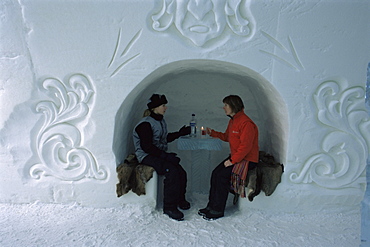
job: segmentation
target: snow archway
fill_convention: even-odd
[[[279,93],[268,81],[255,71],[240,65],[226,62],[211,60],[182,60],[165,65],[155,70],[139,83],[123,102],[116,115],[113,145],[113,150],[118,164],[124,160],[129,153],[133,152],[132,131],[146,107],[147,99],[154,93],[165,94],[169,102],[166,118],[170,132],[176,130],[189,121],[191,113],[195,113],[200,124],[211,127],[220,131],[224,131],[227,124],[222,107],[222,100],[226,95],[235,94],[241,96],[245,105],[245,112],[258,124],[260,135],[260,149],[268,152],[274,155],[277,161],[284,163],[286,158],[289,126],[287,106]]]

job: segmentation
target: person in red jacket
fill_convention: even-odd
[[[223,108],[226,114],[230,119],[225,133],[219,132],[207,127],[207,133],[212,137],[218,138],[229,143],[230,149],[230,156],[219,164],[212,172],[211,181],[211,185],[207,207],[199,210],[197,213],[207,220],[214,220],[224,216],[224,212],[228,195],[231,190],[245,198],[245,182],[248,169],[252,169],[256,167],[259,159],[258,132],[258,128],[254,122],[244,113],[244,104],[240,97],[236,95],[230,95],[223,99],[224,106]]]

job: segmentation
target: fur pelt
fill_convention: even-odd
[[[135,155],[131,153],[124,161],[124,163],[120,164],[116,169],[119,182],[116,187],[117,198],[127,193],[131,190],[138,195],[145,195],[145,184],[152,178],[153,174],[154,168],[139,163]]]
[[[262,190],[266,196],[270,196],[275,190],[277,186],[281,181],[281,177],[283,172],[284,172],[284,168],[283,164],[276,162],[273,156],[264,152],[265,151],[260,151],[259,156],[259,162],[255,169],[248,171],[247,180],[247,189],[248,199],[253,202],[254,197],[258,195]]]

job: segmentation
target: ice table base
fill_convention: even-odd
[[[211,175],[210,165],[211,151],[218,151],[222,150],[222,144],[221,140],[212,138],[200,138],[182,137],[178,139],[177,145],[179,150],[191,150],[191,158],[192,162],[191,167],[191,190],[194,192],[204,193],[204,194],[209,192],[210,177]]]

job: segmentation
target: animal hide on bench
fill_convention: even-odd
[[[283,172],[284,172],[284,168],[283,164],[276,162],[273,156],[262,151],[260,151],[259,156],[259,162],[255,169],[249,170],[247,175],[248,179],[247,183],[248,199],[253,202],[254,197],[258,195],[261,191],[265,192],[265,196],[270,196],[275,190],[277,186],[281,181],[281,177]]]
[[[152,167],[140,164],[134,154],[130,154],[125,160],[124,163],[119,165],[116,169],[117,174],[119,182],[116,187],[117,198],[127,193],[131,190],[138,195],[145,195],[145,184],[152,178],[154,169]]]

